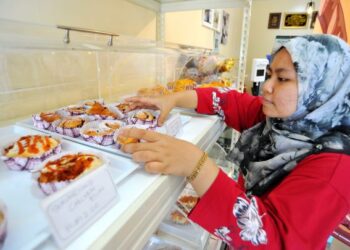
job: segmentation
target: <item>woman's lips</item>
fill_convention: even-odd
[[[273,102],[263,97],[262,100],[263,104],[273,104]]]

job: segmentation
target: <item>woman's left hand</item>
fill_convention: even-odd
[[[125,129],[121,131],[121,135],[142,140],[142,142],[123,145],[121,149],[125,152],[132,154],[133,160],[140,163],[144,163],[145,171],[152,173],[158,173],[175,175],[180,176],[189,176],[192,172],[203,153],[204,152],[194,145],[188,142],[181,140],[162,134],[153,131],[134,128],[130,129]]]

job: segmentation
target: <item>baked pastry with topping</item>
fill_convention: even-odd
[[[136,112],[132,113],[128,119],[128,124],[132,125],[133,124],[147,125],[151,128],[156,127],[159,115],[159,112],[153,110],[145,109],[141,109],[143,110],[134,111]]]
[[[177,200],[177,204],[181,203],[179,207],[184,207],[184,212],[189,213],[195,206],[198,203],[199,199],[198,197],[190,195],[183,195]]]
[[[131,111],[132,111],[131,106],[127,103],[118,103],[114,106],[117,108],[124,114],[126,114]]]
[[[86,115],[87,114],[89,119],[94,120],[103,120],[108,119],[112,120],[117,119],[122,119],[123,115],[121,113],[118,109],[114,109],[110,107],[105,106],[99,103],[95,103],[86,111]]]
[[[61,134],[66,135],[72,137],[78,137],[80,134],[80,129],[83,125],[85,123],[85,119],[84,119],[80,117],[66,117],[53,123],[53,128],[54,126],[55,131]]]
[[[190,224],[190,223],[186,216],[184,215],[180,212],[176,210],[174,210],[170,215],[171,221],[177,224],[183,225],[187,225]]]
[[[66,107],[64,110],[68,112],[67,116],[75,116],[84,115],[86,112],[86,108],[84,106],[78,105],[73,105]]]
[[[39,164],[47,158],[52,155],[61,152],[61,143],[59,140],[55,139],[50,136],[42,135],[28,135],[20,138],[15,142],[4,148],[2,158],[9,169],[14,170],[32,170]]]
[[[118,130],[114,133],[113,138],[113,139],[118,149],[120,149],[122,145],[133,143],[139,143],[140,141],[139,139],[135,138],[126,137],[122,135],[119,134],[120,130]],[[127,125],[122,128],[133,128],[133,127],[142,129],[146,129],[146,127],[141,125]]]
[[[7,232],[7,223],[6,208],[4,204],[3,204],[0,199],[0,249],[1,249],[5,240]]]
[[[81,129],[80,132],[81,136],[87,141],[105,146],[110,145],[114,143],[113,136],[116,130],[120,129],[124,124],[122,121],[112,120],[105,120],[101,121],[94,121],[86,123]]]
[[[61,115],[55,112],[41,112],[40,114],[36,114],[32,116],[33,122],[35,127],[42,129],[53,131],[54,129],[52,125],[53,122],[57,120],[61,119]]]
[[[105,162],[98,156],[93,154],[83,153],[74,153],[72,154],[65,154],[60,156],[55,159],[47,161],[44,166],[40,171],[38,179],[37,179],[39,186],[44,193],[48,195],[53,193],[66,186],[71,182],[98,167],[101,167]]]

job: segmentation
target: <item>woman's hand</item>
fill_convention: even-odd
[[[144,163],[144,167],[147,172],[154,173],[168,174],[180,176],[190,176],[197,165],[200,158],[202,157],[203,153],[198,147],[188,142],[181,140],[162,134],[153,131],[133,128],[129,129],[120,130],[120,134],[126,137],[138,138],[144,142],[123,145],[122,149],[124,152],[132,154],[133,160],[140,163]],[[219,172],[219,168],[208,158],[202,165],[198,175],[191,183],[198,195],[201,196],[206,192],[214,181]]]
[[[143,108],[153,109],[160,110],[160,115],[158,119],[158,126],[162,126],[164,122],[168,116],[170,112],[176,105],[176,100],[171,95],[167,96],[163,96],[150,98],[151,97],[131,97],[124,100],[131,105],[132,109]]]
[[[153,131],[133,128],[121,130],[120,134],[126,137],[136,138],[141,140],[144,142],[123,145],[122,149],[124,152],[132,154],[133,160],[140,163],[144,163],[145,171],[152,173],[158,173],[175,175],[180,176],[189,176],[192,172],[203,153],[201,150],[191,143],[162,134]]]

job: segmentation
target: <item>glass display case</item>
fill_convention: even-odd
[[[200,49],[172,44],[167,44],[101,32],[81,30],[74,28],[47,26],[0,20],[0,101],[1,105],[0,120],[0,146],[3,154],[4,148],[22,136],[33,134],[58,136],[62,143],[62,152],[87,150],[99,154],[108,159],[110,171],[118,196],[116,203],[95,220],[77,237],[68,243],[67,249],[99,249],[103,248],[134,249],[141,249],[156,230],[161,222],[166,216],[185,186],[184,178],[179,177],[148,174],[126,155],[120,155],[117,149],[100,147],[76,138],[59,135],[54,131],[39,129],[31,123],[31,115],[46,111],[51,111],[87,100],[103,99],[105,103],[115,103],[130,95],[135,95],[140,88],[163,85],[177,80],[190,60],[204,52]],[[46,197],[36,194],[31,172],[9,170],[1,160],[0,165],[0,199],[6,215],[6,237],[4,241],[3,249],[55,249],[59,248],[52,235],[49,224],[41,207]],[[208,150],[226,127],[216,116],[198,115],[188,110],[177,110],[174,112],[180,114],[183,131],[177,137],[194,143],[204,150]],[[4,225],[0,223],[0,233]]]

